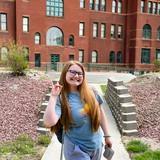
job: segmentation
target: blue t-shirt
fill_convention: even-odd
[[[78,92],[70,92],[68,96],[68,101],[71,108],[71,113],[73,121],[73,124],[72,124],[67,132],[65,132],[65,136],[73,143],[79,146],[81,149],[90,151],[94,150],[98,148],[102,145],[102,133],[100,128],[99,127],[98,131],[94,132],[91,130],[91,124],[89,116],[87,114],[83,113],[83,108],[84,104],[81,101],[80,96]],[[58,97],[56,105],[56,112],[59,117],[61,116],[61,105]],[[100,105],[104,102],[103,101],[101,97],[96,93],[96,98]]]

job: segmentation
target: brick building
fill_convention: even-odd
[[[155,59],[160,59],[160,0],[133,0],[135,1],[127,0],[32,0],[0,0],[0,59],[4,59],[4,54],[9,49],[6,47],[9,40],[14,40],[22,45],[29,53],[29,61],[31,66],[42,67],[48,63],[63,62],[74,59],[84,63],[93,63],[112,64],[129,66],[138,69],[149,69],[153,68],[153,63]]]

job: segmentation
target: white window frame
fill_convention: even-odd
[[[5,13],[0,13],[0,31],[7,31],[7,14]]]
[[[103,23],[101,25],[101,38],[106,38],[106,25],[107,24]]]
[[[84,22],[80,22],[79,25],[79,36],[84,36],[84,31],[85,23]]]
[[[94,23],[93,24],[93,36],[94,38],[98,37],[98,23],[96,22]]]
[[[82,63],[84,62],[84,50],[83,49],[79,49],[79,62]]]
[[[29,17],[25,16],[24,15],[22,20],[23,20],[22,26],[23,24],[23,32],[29,32]]]

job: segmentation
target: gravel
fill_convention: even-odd
[[[133,80],[129,83],[128,84],[129,91],[133,98],[133,103],[137,104],[136,105],[137,117],[138,128],[138,132],[140,137],[146,137],[155,141],[160,142],[160,78],[156,76],[152,75],[147,75],[149,76],[144,76],[137,78]]]
[[[26,76],[14,77],[9,74],[4,73],[0,73],[0,142],[2,142],[14,139],[19,135],[25,133],[29,135],[34,139],[38,136],[38,134],[36,130],[38,122],[39,112],[40,111],[39,107],[41,103],[46,91],[48,90],[49,82],[48,80],[41,80],[34,75],[32,76]]]

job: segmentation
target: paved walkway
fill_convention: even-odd
[[[121,136],[116,124],[116,123],[108,106],[106,102],[104,102],[102,106],[103,106],[105,111],[109,127],[109,131],[112,137],[111,138],[111,139],[113,143],[113,147],[112,147],[115,152],[114,156],[113,156],[112,160],[130,160],[128,153],[127,153],[121,140]],[[58,141],[56,137],[53,134],[52,140],[50,144],[46,150],[41,160],[60,160],[60,155],[61,145]],[[98,91],[102,94],[101,90],[99,86],[99,85],[94,84],[94,85]],[[102,155],[102,159],[100,160],[106,160]]]

